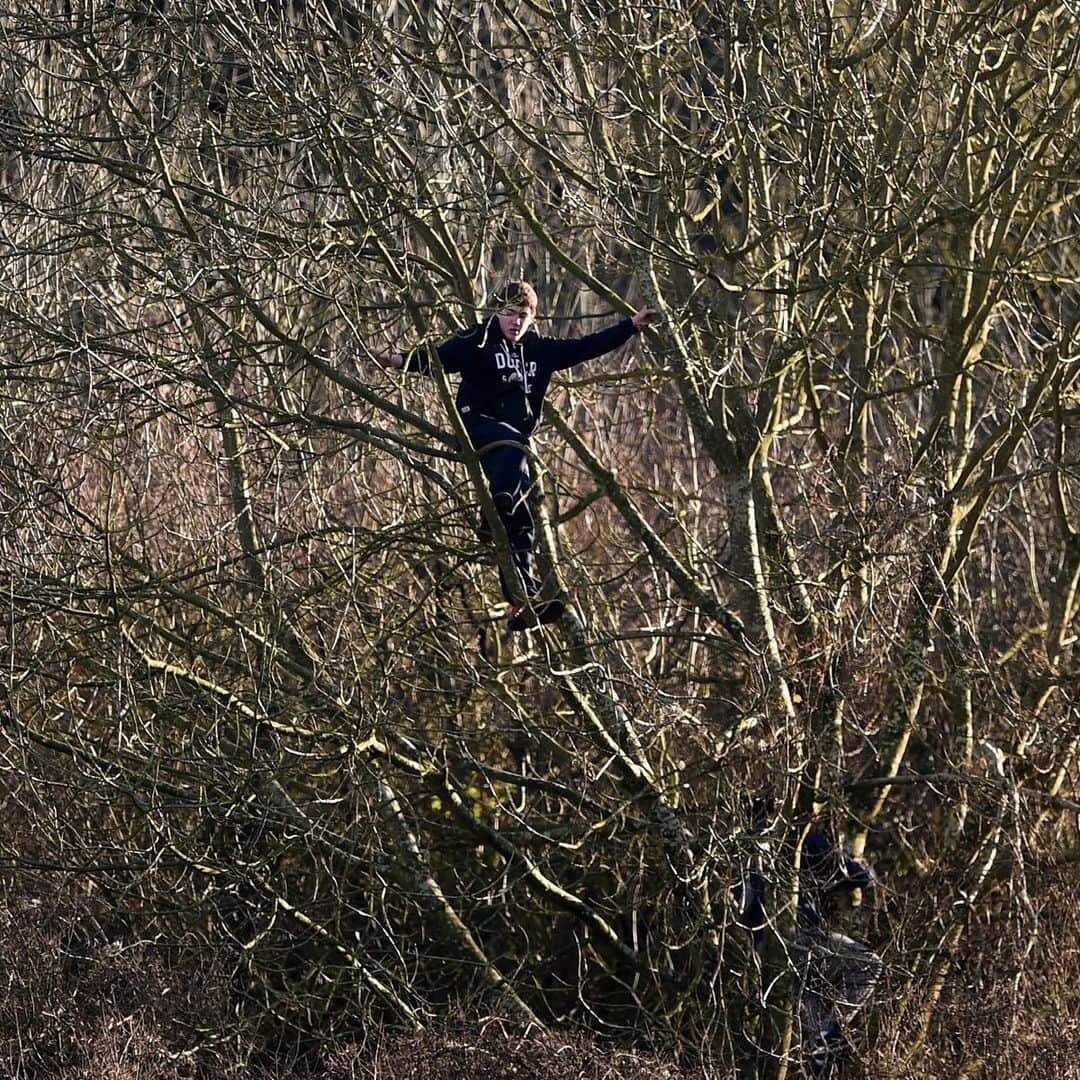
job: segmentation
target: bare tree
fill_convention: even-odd
[[[1022,927],[1015,979],[1037,947],[1040,874],[1066,854],[1078,742],[1073,695],[1080,556],[1077,527],[1076,47],[1064,6],[840,5],[556,4],[155,3],[133,10],[88,1],[2,12],[2,561],[7,604],[3,760],[6,863],[73,873],[129,917],[133,935],[227,954],[246,1020],[267,1046],[328,1044],[376,1018],[419,1029],[462,1005],[528,1025],[576,1023],[627,1041],[670,1047],[716,1074],[791,1076],[802,1054],[795,928],[802,837],[813,822],[878,866],[891,890],[878,915],[856,905],[845,920],[885,956],[890,1010],[863,1028],[894,1061],[928,1051],[942,1004],[964,993],[950,976],[979,921]],[[438,341],[480,312],[492,283],[509,272],[535,280],[551,332],[584,332],[637,296],[664,314],[642,345],[577,370],[558,387],[537,458],[543,570],[577,597],[568,619],[516,639],[505,634],[491,565],[507,553],[472,530],[486,491],[445,382],[380,372],[363,361],[384,348]],[[755,867],[772,883],[762,949],[736,919],[730,892]],[[751,810],[760,795],[776,797],[767,822]]]

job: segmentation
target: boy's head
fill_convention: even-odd
[[[527,282],[519,280],[509,280],[492,295],[492,304],[496,311],[502,333],[509,341],[516,341],[526,333],[535,318],[538,301],[535,289]]]
[[[538,299],[534,287],[528,282],[517,279],[511,279],[504,282],[492,295],[492,305],[497,311],[508,306],[527,308],[535,316],[538,305]]]

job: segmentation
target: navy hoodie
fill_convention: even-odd
[[[485,322],[464,330],[436,347],[444,371],[461,375],[457,398],[458,409],[468,427],[491,420],[503,421],[527,436],[533,432],[540,422],[545,394],[552,374],[616,349],[636,333],[631,319],[627,318],[598,332],[577,338],[560,339],[541,335],[531,328],[516,342],[509,341],[502,332],[497,317],[493,316]],[[405,370],[430,374],[430,358],[427,347],[412,350],[405,358]]]
[[[803,932],[821,927],[821,904],[829,893],[840,890],[849,891],[874,885],[878,879],[868,865],[852,857],[830,841],[824,833],[815,828],[809,831],[803,843],[797,914],[799,926]],[[737,924],[751,931],[755,950],[761,948],[767,919],[765,910],[766,879],[759,871],[748,873],[737,889]]]

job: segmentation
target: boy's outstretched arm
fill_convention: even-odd
[[[555,370],[565,369],[605,354],[620,346],[632,336],[643,331],[657,314],[655,309],[644,305],[633,315],[596,332],[577,338],[544,339]]]
[[[374,363],[381,367],[429,375],[431,374],[429,346],[422,345],[406,352],[392,351],[369,354],[369,362]],[[442,368],[447,373],[456,373],[460,371],[469,353],[470,343],[464,336],[456,335],[435,347]]]

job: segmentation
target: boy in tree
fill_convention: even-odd
[[[844,910],[844,897],[881,885],[871,867],[847,853],[819,828],[811,827],[803,838],[799,872],[795,938],[786,951],[799,979],[799,1009],[807,1076],[823,1079],[835,1075],[846,1049],[848,1034],[859,1014],[872,997],[884,970],[881,958],[864,944],[828,926]],[[766,909],[768,882],[761,869],[748,873],[736,890],[737,924],[750,931],[755,951],[763,951],[770,922]]]
[[[436,348],[443,370],[461,375],[456,404],[472,445],[481,455],[481,463],[495,505],[504,526],[527,601],[526,609],[511,605],[509,629],[524,630],[531,624],[532,613],[542,624],[556,620],[566,607],[558,598],[542,601],[533,561],[535,525],[527,496],[533,480],[527,451],[529,439],[541,421],[544,397],[552,374],[614,350],[645,328],[657,312],[644,306],[632,316],[595,333],[578,338],[560,339],[540,335],[534,328],[538,297],[530,283],[512,279],[493,296],[494,314],[478,324],[462,330]],[[430,358],[427,346],[404,353],[397,352],[382,356],[379,361],[395,369],[430,374]],[[500,571],[503,595],[512,602],[511,589]]]

